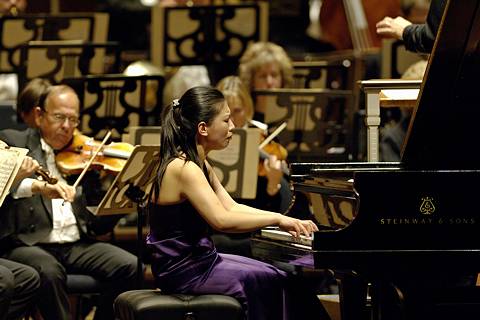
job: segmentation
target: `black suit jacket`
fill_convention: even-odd
[[[447,2],[446,0],[432,0],[430,6],[426,21],[424,24],[413,24],[406,27],[405,28],[402,36],[406,49],[413,52],[430,53],[433,47]]]
[[[33,245],[46,237],[51,231],[53,227],[51,200],[40,195],[35,195],[29,198],[14,199],[9,195],[1,208],[0,221],[0,239],[8,238],[16,242],[20,242],[26,245]],[[86,209],[86,200],[81,191],[81,188],[77,188],[76,197],[72,204],[73,212],[76,218],[78,227],[82,238],[92,238],[97,235],[104,234],[110,231],[118,220],[118,217],[113,216],[101,217],[96,217]],[[26,148],[30,150],[28,155],[37,160],[42,167],[46,168],[46,157],[41,147],[40,139],[40,135],[37,130],[29,128],[23,131],[9,129],[0,131],[0,139],[12,146]]]

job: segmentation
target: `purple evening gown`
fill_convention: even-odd
[[[252,259],[240,256],[218,253],[208,233],[208,226],[206,222],[188,201],[172,205],[152,205],[150,209],[150,232],[147,238],[147,245],[152,255],[152,270],[157,285],[164,293],[215,294],[223,294],[236,298],[242,305],[248,320],[278,320],[285,319],[284,290],[287,284],[287,275],[282,271],[268,264]]]

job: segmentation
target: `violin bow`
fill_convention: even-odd
[[[103,147],[108,139],[109,139],[111,135],[111,131],[108,131],[106,135],[103,140],[99,146],[95,151],[89,160],[87,164],[75,182],[73,186],[74,190],[76,188],[91,165],[93,161],[99,152]],[[64,202],[63,201],[62,205],[65,203],[65,199]]]
[[[75,182],[73,186],[75,188],[76,188],[91,165],[93,161],[99,152],[103,147],[106,143],[108,139],[109,139],[111,135],[111,131],[108,131],[106,135],[101,143],[95,151],[89,160],[87,164]]]
[[[279,127],[272,132],[269,136],[265,138],[263,142],[259,145],[259,149],[263,149],[266,145],[286,128],[287,124],[287,122],[283,122]]]

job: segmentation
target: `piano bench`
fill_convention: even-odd
[[[241,306],[237,300],[231,297],[222,295],[197,295],[175,294],[169,295],[163,294],[158,290],[145,289],[128,291],[121,294],[116,298],[114,305],[116,319],[125,320],[196,320],[226,319],[233,320],[240,320],[244,319],[244,313]]]

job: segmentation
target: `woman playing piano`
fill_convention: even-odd
[[[169,293],[212,294],[224,294],[236,298],[243,306],[247,319],[284,319],[284,295],[287,291],[287,277],[284,272],[268,264],[245,257],[218,253],[208,233],[209,226],[221,232],[248,232],[267,226],[276,226],[297,236],[301,234],[309,235],[318,229],[311,220],[299,220],[273,212],[258,209],[236,203],[224,189],[212,168],[206,160],[209,151],[226,148],[232,136],[233,124],[230,117],[230,110],[221,92],[210,87],[194,87],[186,92],[179,100],[175,100],[165,108],[162,114],[162,125],[159,166],[155,183],[151,193],[150,232],[147,238],[147,244],[152,253],[152,269],[157,286],[163,291]],[[297,299],[300,293],[296,292],[286,296]],[[303,312],[291,311],[294,316]],[[301,310],[305,310],[303,304]]]

